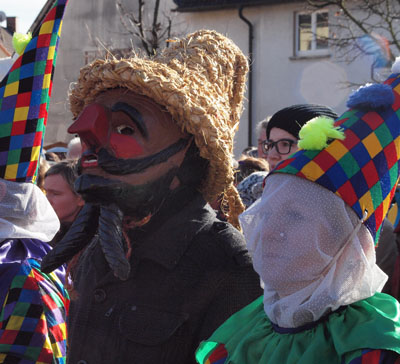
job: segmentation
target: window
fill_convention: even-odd
[[[88,64],[97,59],[103,59],[109,57],[115,57],[119,59],[122,58],[126,58],[132,56],[132,49],[128,48],[123,48],[125,49],[109,49],[111,50],[100,49],[84,51],[84,58],[85,64]]]
[[[328,15],[328,11],[317,11],[319,12],[307,13],[296,13],[296,56],[308,56],[325,55],[329,54],[328,41],[329,34]]]

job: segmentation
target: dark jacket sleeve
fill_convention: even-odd
[[[259,297],[262,293],[262,292],[259,282],[259,278],[250,265],[232,270],[230,274],[220,283],[218,291],[205,314],[204,319],[199,336],[202,338],[207,338],[227,319],[232,315]]]
[[[379,267],[387,274],[389,278],[384,287],[382,292],[390,294],[391,292],[391,280],[394,269],[395,263],[398,255],[396,239],[396,236],[393,231],[393,227],[387,218],[385,218],[383,224],[381,233],[376,250],[376,262]]]
[[[240,233],[229,224],[224,222],[215,222],[211,232],[214,237],[214,243],[218,248],[214,256],[209,258],[208,266],[212,265],[221,264],[221,274],[217,277],[218,281],[210,284],[210,289],[214,290],[210,301],[204,312],[202,323],[198,331],[198,342],[208,338],[222,323],[232,315],[257,298],[262,294],[259,277],[253,268],[251,258],[246,248],[243,235]],[[193,354],[197,348],[193,347]],[[193,364],[195,360],[193,356]]]

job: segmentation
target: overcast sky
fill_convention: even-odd
[[[18,16],[17,31],[21,33],[26,33],[35,19],[38,14],[46,2],[46,0],[0,0],[0,11],[5,12],[7,16]],[[6,25],[5,21],[4,23],[1,23],[2,27]]]

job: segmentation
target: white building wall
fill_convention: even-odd
[[[253,126],[252,145],[256,145],[255,124],[283,107],[298,103],[320,103],[331,107],[341,114],[345,109],[345,103],[351,90],[343,85],[348,81],[361,84],[366,83],[370,78],[370,60],[362,59],[350,64],[338,61],[334,56],[318,58],[296,59],[294,55],[294,13],[305,9],[301,3],[288,4],[268,5],[244,8],[243,14],[254,25],[253,62]],[[113,0],[70,0],[66,12],[54,82],[54,88],[46,137],[47,144],[57,141],[64,141],[69,139],[66,129],[71,122],[71,118],[66,101],[69,84],[78,77],[80,67],[84,65],[84,51],[97,48],[92,37],[96,37],[106,44],[112,44],[114,48],[129,46],[130,40],[128,36],[122,35],[119,18]],[[237,8],[225,10],[174,14],[174,34],[181,35],[199,29],[214,29],[230,37],[248,55],[249,30],[246,23],[240,19]],[[239,156],[248,143],[248,103],[246,102],[235,144],[235,155]],[[176,7],[172,0],[166,0],[162,2],[164,9]]]

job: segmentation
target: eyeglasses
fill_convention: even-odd
[[[282,139],[275,141],[276,142],[269,140],[265,140],[262,145],[262,149],[264,154],[268,154],[268,152],[272,150],[275,146],[276,151],[280,154],[283,155],[289,154],[293,145],[297,144],[297,141],[296,141],[289,139]]]

